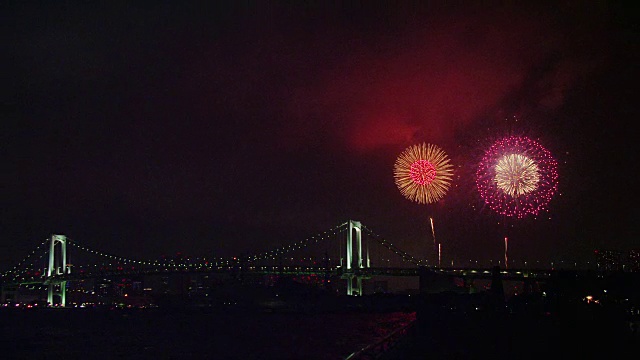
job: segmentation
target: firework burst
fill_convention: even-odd
[[[535,215],[544,210],[557,190],[557,163],[549,151],[535,141],[526,137],[510,136],[496,141],[484,154],[476,173],[476,184],[480,195],[491,209],[504,216],[522,218],[530,214]]]
[[[435,145],[423,143],[418,145],[414,145],[406,149],[400,154],[395,163],[394,170],[395,183],[402,194],[408,199],[420,203],[426,204],[436,202],[444,197],[449,188],[453,172],[453,168],[448,157],[444,151]]]

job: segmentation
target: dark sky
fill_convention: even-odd
[[[214,1],[205,6],[183,1],[148,2],[10,1],[1,6],[2,52],[2,154],[0,268],[12,266],[52,233],[64,234],[89,246],[132,258],[147,259],[178,251],[193,256],[229,256],[298,241],[350,219],[359,220],[407,251],[420,251],[428,230],[428,216],[434,216],[437,235],[450,256],[460,259],[502,259],[503,224],[480,200],[474,187],[475,167],[491,140],[510,133],[538,139],[559,161],[559,188],[544,214],[509,223],[511,258],[549,261],[555,259],[588,261],[596,248],[621,249],[639,248],[637,98],[638,28],[634,11],[614,2],[510,2],[506,5],[451,1],[423,4],[408,2],[274,2]],[[393,181],[393,161],[408,146],[422,142],[435,143],[447,152],[456,168],[453,186],[442,201],[428,206],[410,202],[401,195]]]

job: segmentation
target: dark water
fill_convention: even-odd
[[[525,308],[519,312],[515,306],[507,310],[501,307],[480,309],[448,310],[436,302],[430,302],[418,311],[418,317],[412,332],[404,338],[389,352],[385,353],[381,360],[416,360],[421,359],[438,360],[461,359],[601,359],[619,360],[639,358],[640,336],[636,330],[640,320],[619,309],[600,305],[572,304],[566,307],[556,307],[550,312],[530,311],[535,307]],[[452,302],[445,302],[444,305],[451,306]]]
[[[324,359],[343,359],[353,352],[403,326],[415,319],[415,313],[401,312],[377,313],[355,312],[320,313],[221,311],[212,312],[195,309],[173,311],[153,309],[120,310],[72,309],[0,310],[0,358],[5,359]]]

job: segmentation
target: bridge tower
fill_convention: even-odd
[[[60,305],[64,307],[66,304],[66,280],[57,279],[57,275],[65,275],[71,273],[71,267],[68,263],[66,250],[67,238],[63,235],[52,235],[50,241],[49,260],[46,275],[45,285],[48,285],[48,293],[47,300],[50,305],[54,305],[54,297],[59,297],[60,301]]]
[[[366,259],[363,259],[362,224],[358,221],[349,220],[348,227],[348,231],[346,239],[346,267],[341,277],[347,280],[347,295],[362,295],[362,280],[370,277],[362,273],[361,274],[361,269],[370,268],[370,261],[368,249],[368,245],[366,251]],[[356,281],[356,291],[354,291],[354,278]],[[356,249],[355,254],[353,253],[354,244]],[[354,237],[354,231],[355,233],[355,240]]]

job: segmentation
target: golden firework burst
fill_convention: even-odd
[[[437,146],[432,144],[422,143],[423,144],[414,145],[404,150],[396,160],[394,168],[394,176],[396,185],[402,194],[409,200],[424,204],[433,203],[443,198],[449,188],[453,173],[453,166],[445,152]]]
[[[514,198],[531,192],[537,189],[540,177],[538,166],[533,159],[527,157],[521,154],[509,154],[500,158],[495,166],[495,182],[497,187]]]

